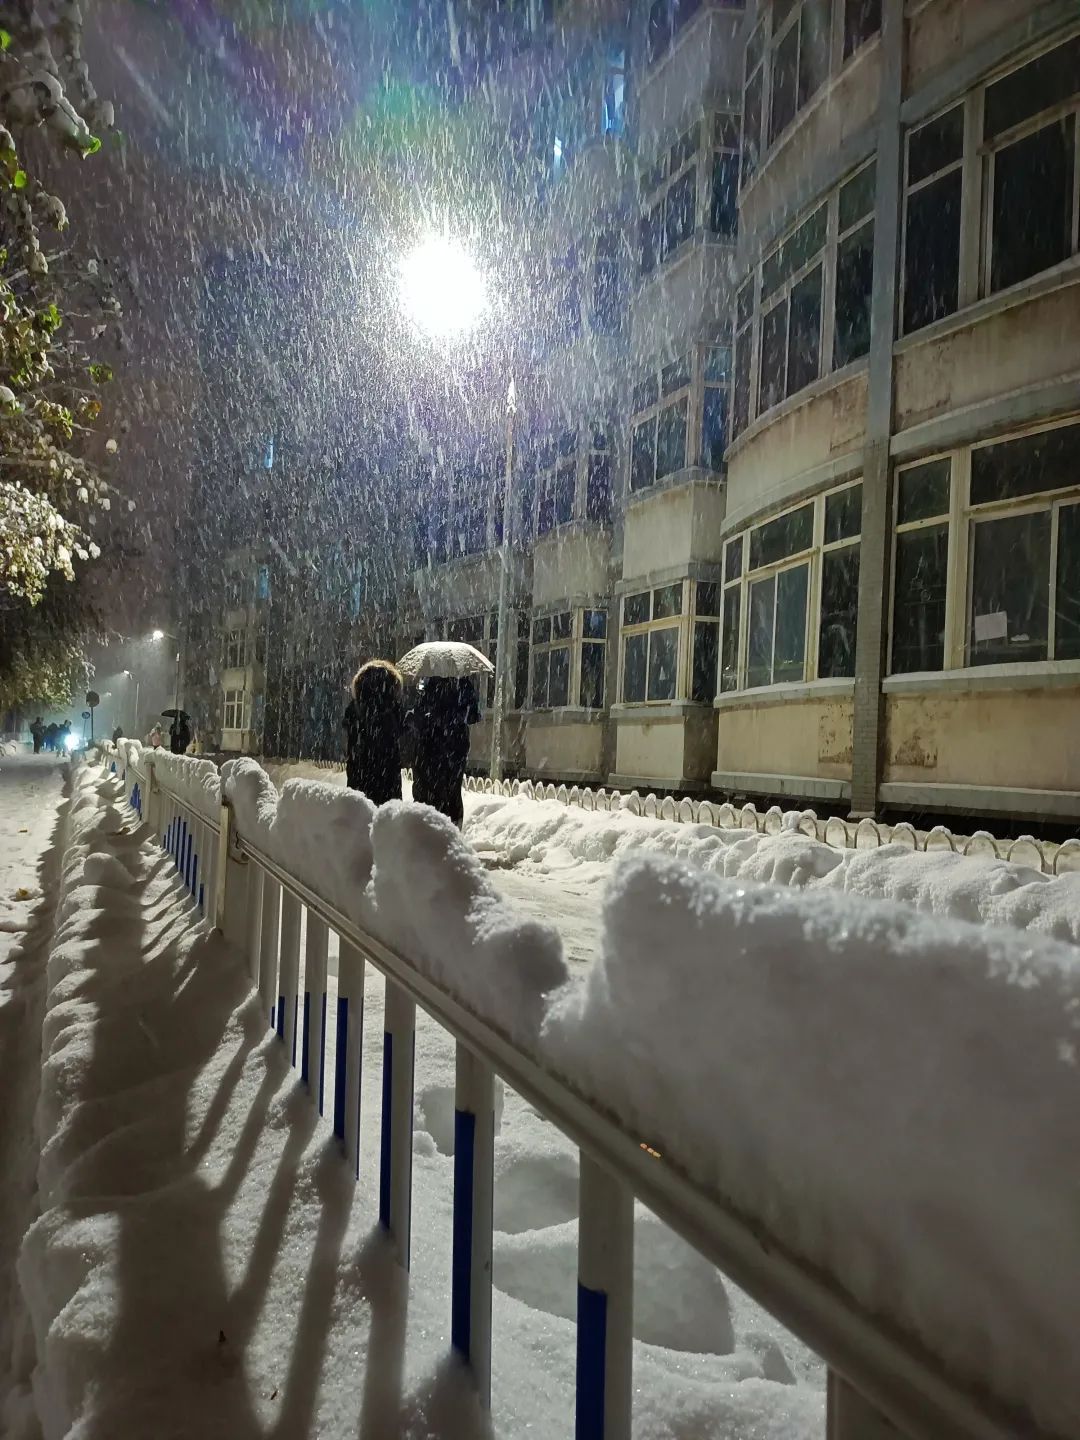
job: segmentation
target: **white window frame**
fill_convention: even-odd
[[[691,582],[686,578],[625,590],[620,597],[620,612],[622,619],[620,630],[619,669],[618,691],[622,704],[659,706],[676,703],[687,698],[687,679],[688,629],[690,622],[688,586]],[[674,694],[669,697],[650,699],[648,692],[648,679],[650,670],[653,634],[671,629],[677,629],[676,670]],[[642,635],[646,636],[645,665],[645,694],[643,699],[628,700],[625,695],[626,650],[627,641]],[[655,618],[656,593],[675,587],[680,589],[680,608],[678,614]],[[640,594],[648,594],[650,619],[646,621],[630,624],[625,619],[625,606],[627,599]]]
[[[832,270],[835,275],[835,244],[830,245],[830,231],[835,234],[836,190],[825,202],[820,202],[786,233],[782,240],[771,247],[765,259],[771,258],[821,207],[821,203],[827,204],[825,234],[821,248],[802,266],[783,281],[765,300],[761,299],[761,284],[757,288],[759,308],[756,320],[758,361],[758,373],[755,400],[755,416],[766,414],[780,406],[814,382],[810,381],[798,391],[788,391],[788,368],[790,353],[791,294],[798,284],[820,266],[822,273],[818,342],[819,346],[818,372],[816,380],[829,371],[824,368],[827,344],[831,360],[833,328],[828,312],[829,284],[829,255],[833,256]],[[763,407],[760,390],[764,324],[766,319],[780,304],[787,304],[787,315],[784,333],[784,393],[767,407]]]
[[[577,702],[580,708],[595,710],[603,710],[607,708],[607,651],[610,626],[610,608],[606,605],[588,605],[579,608],[576,624],[576,628],[580,634],[580,656],[576,666],[578,673],[576,689]],[[584,659],[586,647],[594,647],[602,651],[601,680],[601,698],[599,707],[586,706],[582,693],[585,672]],[[602,639],[585,635],[584,617],[586,613],[602,613],[605,618],[605,633]]]
[[[543,713],[572,706],[575,693],[575,636],[580,634],[580,618],[575,608],[568,605],[557,609],[534,612],[532,623],[528,703],[530,711]],[[552,653],[564,649],[567,653],[567,698],[561,705],[553,705],[550,701],[550,670]],[[534,704],[536,676],[536,662],[540,656],[547,656],[547,682],[545,688],[545,703],[541,705]],[[554,636],[555,619],[566,616],[570,621],[567,635]],[[536,640],[536,624],[548,623],[549,639],[541,641]]]
[[[670,483],[671,475],[680,474],[678,470],[666,473],[662,478],[657,475],[659,422],[662,411],[685,402],[687,410],[683,470],[692,464],[691,437],[693,433],[694,357],[691,351],[667,363],[653,362],[648,368],[657,384],[657,399],[630,417],[630,440],[627,459],[627,494],[629,498],[646,493],[660,484]],[[633,485],[633,460],[635,431],[655,419],[656,425],[652,454],[652,478],[648,484],[635,489]],[[688,379],[669,393],[663,394],[663,370],[677,364],[685,364]]]
[[[229,689],[224,691],[223,712],[223,730],[242,731],[250,729],[250,693],[246,690]]]
[[[241,627],[228,631],[226,638],[226,660],[225,669],[229,670],[246,668],[248,661],[248,654],[247,631]]]
[[[690,582],[690,594],[693,609],[689,619],[687,698],[694,703],[711,705],[719,691],[720,667],[721,620],[723,605],[723,585],[719,576],[709,580],[696,579]],[[712,692],[705,700],[699,700],[693,695],[695,655],[697,639],[697,629],[698,625],[711,625],[716,633],[716,646],[717,662],[712,681]],[[701,585],[712,585],[717,593],[717,609],[715,615],[703,614],[698,610],[698,596]]]
[[[958,295],[956,310],[946,313],[953,314],[963,306],[965,295],[965,253],[966,225],[970,223],[967,213],[966,194],[969,182],[968,143],[968,127],[966,123],[959,157],[912,184],[909,179],[911,139],[955,109],[965,110],[965,99],[961,97],[952,100],[905,132],[903,138],[903,176],[901,220],[901,249],[898,288],[897,334],[901,335],[918,333],[925,325],[911,331],[906,330],[904,322],[905,315],[909,201],[912,196],[928,188],[947,176],[957,172],[961,173],[961,205],[958,220],[957,255]]]

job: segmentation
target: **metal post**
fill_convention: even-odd
[[[305,984],[301,1065],[301,1079],[309,1088],[320,1114],[323,1114],[325,1063],[325,1033],[327,998],[327,975],[328,929],[326,923],[309,911],[307,917]]]
[[[253,984],[258,986],[260,967],[263,900],[264,895],[263,872],[260,867],[248,864],[244,953],[248,963],[248,973]],[[230,925],[229,912],[232,903],[227,891],[226,906],[226,926]]]
[[[262,911],[259,964],[259,990],[263,1014],[269,1026],[273,1027],[273,1011],[277,988],[277,972],[281,890],[280,883],[264,872],[262,888]]]
[[[514,381],[510,379],[506,403],[506,454],[504,482],[502,535],[494,700],[492,711],[492,726],[490,779],[502,780],[502,735],[506,710],[507,680],[511,658],[516,650],[516,633],[511,644],[508,622],[509,588],[513,525],[512,482],[514,423],[516,412],[516,391]]]
[[[380,1175],[380,1222],[390,1233],[396,1246],[399,1263],[408,1271],[410,1263],[411,1200],[415,1018],[415,1001],[392,980],[387,977],[385,993],[384,1046]]]
[[[277,1034],[283,1042],[291,1064],[296,1063],[299,953],[302,912],[301,902],[287,891],[282,893],[278,997]]]
[[[582,1150],[580,1157],[576,1411],[575,1440],[629,1440],[631,1430],[632,1382],[633,1246],[633,1198],[629,1189]]]
[[[471,1367],[482,1408],[490,1409],[494,1120],[494,1077],[491,1068],[458,1041],[456,1057],[451,1345]]]
[[[364,955],[342,939],[339,943],[334,1106],[334,1132],[343,1144],[355,1176],[359,1174],[360,1095],[362,1061],[365,964]]]

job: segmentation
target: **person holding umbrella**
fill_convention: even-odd
[[[472,646],[459,642],[432,642],[415,647],[398,664],[403,675],[423,681],[416,704],[405,720],[415,746],[413,766],[413,799],[445,813],[460,829],[463,822],[462,788],[469,750],[469,727],[480,720],[480,709],[471,675],[493,671],[490,661]]]
[[[172,723],[169,730],[170,749],[173,754],[181,755],[185,754],[192,741],[192,734],[189,722],[189,713],[181,709],[170,709],[162,712],[163,716],[172,717]]]

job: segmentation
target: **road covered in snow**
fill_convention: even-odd
[[[60,823],[65,767],[56,756],[0,755],[0,1088],[0,1400],[0,1434],[11,1438],[34,1435],[35,1422],[29,1387],[35,1352],[15,1274],[19,1240],[36,1214],[36,1173],[38,1154],[33,1118],[39,1090],[41,1024],[45,1001],[46,966],[59,854],[52,846]]]

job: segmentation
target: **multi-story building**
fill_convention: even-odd
[[[861,813],[890,808],[1067,818],[1080,817],[1080,750],[1074,721],[1080,689],[1080,261],[1077,230],[1080,199],[1080,14],[1076,5],[992,0],[772,0],[747,15],[732,431],[722,543],[724,565],[716,788],[729,792],[823,798]]]

